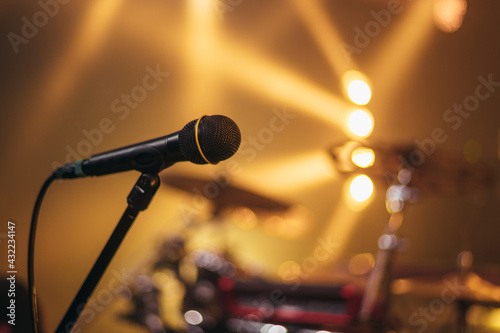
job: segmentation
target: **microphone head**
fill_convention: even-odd
[[[190,122],[179,132],[179,143],[180,149],[185,158],[189,161],[196,164],[208,164],[206,163],[216,164],[221,161],[225,160],[234,155],[238,149],[241,142],[241,134],[239,128],[232,119],[222,115],[215,115],[211,116],[203,116],[196,127],[198,119]],[[198,143],[196,137],[196,130],[198,133]]]

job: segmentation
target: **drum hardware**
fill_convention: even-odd
[[[130,300],[134,308],[132,312],[121,317],[127,320],[142,325],[154,333],[161,332],[190,332],[220,333],[226,329],[226,317],[219,299],[217,280],[222,277],[234,278],[249,275],[232,263],[228,253],[221,253],[198,250],[188,255],[186,251],[186,238],[200,224],[199,217],[193,216],[193,221],[184,225],[184,235],[177,235],[165,240],[160,246],[156,260],[151,266],[151,276],[158,272],[167,272],[182,286],[184,294],[183,307],[178,309],[178,316],[184,315],[184,325],[180,328],[168,323],[166,319],[161,317],[161,304],[162,297],[169,297],[168,287],[163,288],[148,284],[148,288],[139,288],[140,283],[136,282],[129,287]],[[209,221],[217,221],[223,212],[244,206],[257,212],[279,214],[287,211],[291,205],[282,203],[228,184],[220,187],[220,192],[215,196],[209,195],[204,190],[206,186],[214,185],[216,182],[177,176],[167,176],[163,179],[168,185],[192,193],[205,193],[207,198],[211,201],[213,208]],[[184,276],[181,271],[186,262],[197,271],[194,281]],[[157,319],[161,319],[162,329],[158,328]],[[197,315],[204,319],[196,323]],[[143,282],[148,276],[141,276]],[[225,184],[222,179],[217,184]],[[149,322],[153,322],[153,328]]]
[[[386,310],[390,300],[392,279],[390,274],[393,261],[397,251],[401,249],[402,241],[397,235],[403,221],[403,210],[407,202],[414,202],[420,194],[456,195],[465,194],[480,194],[494,185],[496,180],[491,169],[479,164],[472,166],[463,160],[444,152],[434,152],[428,157],[414,145],[398,146],[370,146],[377,159],[369,168],[360,168],[351,161],[351,153],[358,148],[367,146],[365,142],[350,142],[332,147],[330,152],[338,171],[345,173],[358,172],[362,169],[364,173],[375,179],[381,180],[390,185],[386,193],[386,207],[390,217],[383,234],[379,239],[378,250],[375,260],[375,264],[370,274],[363,298],[359,316],[360,321],[370,327],[375,327],[379,330],[386,331],[391,329],[386,313],[380,318],[374,315],[375,304],[380,301]],[[466,332],[466,312],[471,303],[469,298],[461,299],[457,299],[458,309],[457,324],[460,333]],[[464,277],[464,266],[460,274]]]
[[[386,312],[397,281],[390,275],[392,263],[397,252],[401,250],[404,243],[398,234],[403,221],[403,211],[408,202],[414,202],[420,193],[460,194],[464,191],[475,192],[490,185],[488,175],[464,169],[462,164],[451,163],[452,159],[441,156],[438,161],[429,158],[424,166],[411,170],[405,167],[400,158],[411,154],[413,147],[408,146],[401,148],[374,148],[377,154],[377,161],[371,168],[363,169],[364,173],[385,182],[390,181],[386,195],[386,208],[391,215],[383,234],[379,239],[379,249],[364,292],[357,290],[354,296],[342,298],[340,290],[349,286],[302,286],[303,293],[297,290],[289,294],[285,292],[291,285],[271,283],[247,273],[232,262],[228,254],[199,250],[187,255],[185,251],[185,239],[171,239],[161,247],[159,258],[152,267],[153,271],[169,270],[184,287],[185,293],[182,310],[186,324],[182,329],[175,329],[163,323],[164,332],[267,332],[271,330],[278,332],[282,328],[292,333],[343,332],[388,332],[392,330]],[[282,213],[290,209],[289,205],[231,186],[219,179],[219,184],[226,184],[217,196],[206,196],[213,204],[212,218],[218,218],[222,212],[243,206],[256,211]],[[184,177],[168,176],[164,181],[174,187],[191,193],[200,194],[208,184],[214,182]],[[465,312],[472,302],[477,305],[479,300],[458,297],[460,327],[465,327]],[[197,274],[194,280],[186,279],[181,272],[181,262],[187,257],[196,268]],[[279,303],[283,298],[275,298],[272,309],[269,305],[272,291],[282,291],[287,302]],[[451,174],[443,179],[435,179],[434,172]],[[160,288],[156,294],[157,301],[167,291]],[[354,172],[358,169],[345,168],[338,171],[345,173]],[[332,156],[336,164],[341,158],[332,150]],[[148,310],[154,315],[158,315],[153,304]],[[482,304],[496,304],[482,299]]]

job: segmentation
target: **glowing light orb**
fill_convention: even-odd
[[[356,104],[361,105],[366,105],[370,101],[371,97],[371,90],[368,84],[361,80],[354,80],[349,83],[347,90],[349,98]]]
[[[374,124],[373,119],[371,115],[368,111],[361,110],[357,110],[352,112],[350,116],[348,121],[350,130],[356,135],[362,137],[366,137],[370,135],[373,130]]]
[[[449,33],[455,32],[461,27],[463,23],[464,17],[467,11],[467,4],[466,0],[438,0],[435,5],[434,10],[434,18],[436,26],[443,31]]]
[[[369,167],[373,165],[375,160],[375,154],[373,150],[368,148],[360,147],[354,150],[351,154],[351,159],[353,163],[357,166],[361,168],[365,168]]]
[[[350,193],[353,199],[358,202],[362,202],[369,199],[373,193],[374,188],[372,180],[368,176],[364,175],[360,175],[352,180],[350,187]]]

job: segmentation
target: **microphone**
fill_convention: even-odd
[[[188,161],[197,164],[214,164],[227,159],[235,154],[241,142],[241,134],[239,128],[230,118],[220,115],[203,116],[186,124],[182,130],[162,137],[139,143],[91,156],[90,158],[76,161],[65,165],[54,171],[54,175],[60,179],[65,179],[90,176],[97,176],[131,170],[135,170],[145,173],[157,173],[177,162]]]

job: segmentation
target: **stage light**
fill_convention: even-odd
[[[464,17],[467,11],[467,4],[466,0],[439,0],[435,2],[434,11],[434,20],[437,27],[441,30],[445,32],[450,33],[457,31],[462,25]]]
[[[371,97],[371,90],[369,86],[366,82],[359,80],[354,80],[349,84],[348,89],[348,94],[351,100],[356,104],[361,105],[365,105],[370,101]]]
[[[349,117],[349,122],[348,120],[350,130],[356,135],[360,137],[366,137],[370,135],[373,130],[374,123],[372,115],[366,110],[357,110],[353,111]]]
[[[358,202],[363,202],[369,199],[373,193],[374,188],[372,180],[368,176],[364,175],[360,175],[352,180],[350,187],[350,193],[353,199]]]
[[[203,319],[202,315],[197,311],[194,310],[190,310],[185,313],[184,317],[187,323],[191,325],[198,325],[202,323]]]
[[[361,168],[365,168],[369,167],[373,165],[375,160],[375,154],[373,150],[368,148],[361,147],[354,149],[351,155],[351,156],[352,163]]]
[[[357,71],[347,71],[343,76],[342,80],[345,91],[353,103],[360,105],[366,105],[370,101],[371,97],[371,89],[365,76],[361,73]]]

